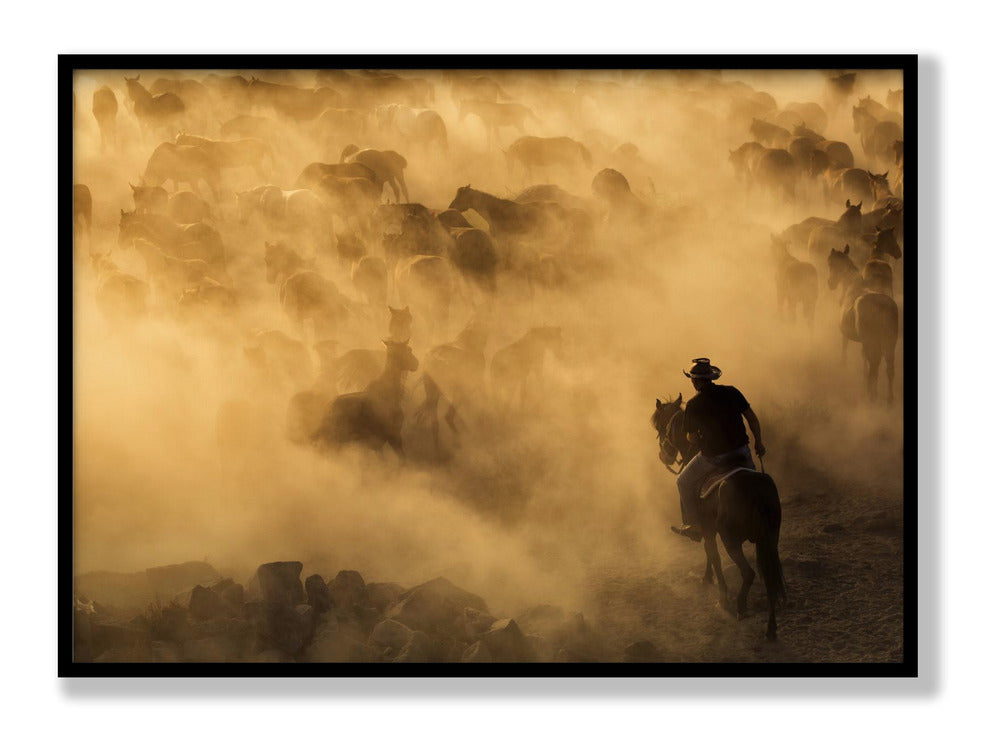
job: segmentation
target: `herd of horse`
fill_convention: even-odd
[[[109,327],[126,332],[153,318],[209,331],[213,337],[240,335],[246,366],[265,388],[260,395],[224,401],[216,417],[220,447],[236,445],[259,420],[264,401],[280,405],[285,439],[323,454],[353,445],[392,450],[405,461],[446,460],[467,433],[537,406],[548,361],[563,357],[563,330],[536,318],[512,333],[499,317],[499,305],[582,285],[608,263],[610,248],[663,231],[662,209],[631,182],[653,185],[639,148],[593,130],[576,137],[535,135],[630,93],[623,85],[580,79],[573,88],[474,72],[444,72],[436,81],[388,72],[319,70],[311,84],[281,73],[133,76],[99,86],[92,94],[102,159],[127,161],[141,150],[144,163],[112,192],[74,184],[74,257],[92,268],[96,305]],[[859,340],[865,352],[872,395],[880,357],[886,359],[891,388],[896,330],[895,276],[888,260],[902,256],[902,129],[893,112],[867,97],[854,106],[853,121],[868,166],[895,165],[898,179],[857,167],[850,145],[821,135],[847,94],[831,80],[832,103],[792,103],[780,109],[771,95],[712,76],[692,75],[676,94],[713,95],[745,123],[753,139],[729,154],[738,179],[788,201],[816,185],[827,199],[847,202],[839,219],[809,218],[773,236],[779,308],[813,319],[818,295],[817,267],[828,264],[830,288],[842,290],[844,344]],[[754,572],[741,551],[742,541],[754,542],[769,601],[768,638],[776,637],[775,604],[785,594],[777,545],[782,512],[773,479],[748,469],[729,478],[703,503],[707,583],[717,579],[722,602],[728,598],[715,533],[744,577],[735,609],[743,617]],[[508,197],[452,179],[455,195],[432,206],[412,201],[406,175],[413,160],[440,162],[442,179],[462,142],[455,127],[474,125],[483,133],[486,153],[505,163],[507,181],[526,185]],[[679,398],[658,404],[653,418],[665,464],[684,463],[696,452],[673,431],[684,412]],[[403,432],[409,423],[423,427],[432,452],[415,460]],[[94,237],[94,210],[118,212],[116,238]],[[592,196],[580,197],[554,183],[588,179]],[[283,321],[260,331],[247,328],[263,311]],[[131,194],[132,210],[112,206],[119,190]]]

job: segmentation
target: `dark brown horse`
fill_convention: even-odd
[[[402,442],[404,383],[404,374],[418,369],[418,362],[407,342],[385,341],[386,349],[385,367],[380,375],[369,384],[364,391],[338,396],[331,404],[312,439],[314,443],[336,447],[351,443],[360,443],[378,451],[387,443],[394,449],[401,459],[405,458]]]
[[[828,257],[829,276],[828,285],[832,291],[839,286],[843,287],[841,304],[844,310],[841,320],[842,346],[842,357],[845,358],[848,341],[861,342],[865,367],[867,392],[870,399],[875,401],[878,373],[881,362],[885,358],[888,383],[888,401],[891,406],[893,399],[893,384],[895,372],[895,348],[898,337],[898,306],[891,296],[873,290],[849,256],[850,247],[846,245],[843,251],[832,249]]]
[[[736,618],[743,619],[747,614],[747,595],[755,577],[753,570],[743,553],[742,545],[745,540],[755,543],[757,568],[764,582],[768,598],[769,610],[766,636],[768,640],[776,640],[776,623],[775,610],[778,599],[786,598],[785,582],[778,551],[778,543],[781,521],[781,507],[777,489],[771,477],[762,472],[747,469],[735,472],[716,486],[715,491],[699,500],[697,515],[703,534],[707,561],[703,582],[711,584],[713,569],[718,580],[720,605],[729,610],[728,593],[716,541],[717,533],[731,559],[740,569],[742,582],[736,601]],[[663,402],[658,399],[651,421],[658,434],[660,459],[669,470],[676,474],[672,466],[678,462],[682,468],[698,451],[687,439],[683,431],[682,396],[673,401]]]

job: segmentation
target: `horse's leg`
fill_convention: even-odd
[[[888,405],[892,407],[894,400],[893,389],[893,385],[895,373],[895,346],[893,342],[892,346],[887,346],[885,350],[885,355],[886,369],[888,381]]]
[[[713,583],[713,571],[711,561],[706,558],[706,566],[704,576],[702,581],[704,585],[709,585]]]
[[[727,607],[727,587],[722,569],[721,560],[716,541],[716,535],[715,531],[703,526],[704,544],[707,560],[707,566],[713,568],[718,579],[719,593],[719,603],[725,610]]]
[[[737,598],[737,619],[743,619],[746,615],[746,611],[747,595],[755,577],[754,571],[745,557],[742,548],[742,542],[731,541],[723,538],[723,542],[730,557],[739,568],[742,576],[742,583]]]
[[[875,401],[877,397],[877,377],[881,362],[882,349],[878,342],[875,342],[873,346],[871,343],[863,345],[864,351],[867,379],[867,390],[868,396],[871,401]]]

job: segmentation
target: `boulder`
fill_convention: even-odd
[[[497,619],[488,613],[471,608],[465,608],[461,616],[457,619],[454,629],[456,636],[470,642],[478,640],[481,635],[488,630]]]
[[[313,574],[305,580],[305,591],[308,602],[317,614],[321,614],[326,612],[332,607],[332,601],[329,589],[327,585],[319,574]]]
[[[657,646],[648,640],[642,640],[633,643],[626,647],[624,654],[624,661],[627,663],[642,663],[663,662],[665,659],[663,654]]]
[[[409,641],[413,633],[411,629],[399,621],[389,619],[382,621],[375,626],[371,635],[371,640],[374,644],[391,648],[394,650],[401,650]]]
[[[464,652],[461,657],[461,661],[465,663],[492,663],[493,660],[488,647],[483,641],[479,641],[469,646]]]
[[[425,663],[431,661],[431,657],[433,649],[433,645],[430,638],[427,634],[420,631],[414,631],[400,653],[392,661],[399,663]]]
[[[150,619],[150,628],[152,639],[180,643],[192,637],[192,625],[189,620],[187,611],[176,604],[168,604],[154,612]]]
[[[405,588],[396,583],[370,583],[366,585],[367,599],[371,606],[375,608],[378,613],[383,613],[398,601],[405,591]]]
[[[244,616],[251,625],[256,636],[256,650],[261,651],[276,648],[287,654],[294,655],[301,651],[312,636],[316,625],[312,609],[309,605],[301,604],[294,606],[281,602],[251,601],[244,605]]]
[[[449,634],[454,629],[456,621],[463,616],[466,607],[486,613],[488,609],[485,602],[477,596],[459,588],[446,579],[438,578],[412,588],[405,593],[398,603],[387,612],[387,617],[398,620],[415,630],[421,630],[428,633],[440,633]]]
[[[530,647],[518,625],[513,619],[496,620],[483,635],[481,640],[487,645],[495,662],[526,662],[531,661],[533,654]]]
[[[565,613],[561,608],[546,604],[541,604],[523,612],[515,618],[525,634],[536,634],[550,638],[562,628],[565,622]]]
[[[302,603],[305,599],[304,589],[300,577],[303,566],[301,562],[271,562],[259,566],[256,573],[248,585],[249,599],[257,599],[270,603],[282,603],[293,607]]]
[[[550,662],[554,660],[555,654],[555,650],[550,640],[542,636],[536,635],[526,635],[525,640],[533,657],[532,660],[538,662]]]
[[[359,572],[351,570],[342,570],[327,584],[333,607],[341,611],[350,612],[367,604],[367,594],[364,580]]]
[[[74,593],[79,599],[98,602],[105,605],[132,611],[139,611],[154,599],[154,593],[150,588],[148,578],[144,572],[132,573],[122,573],[102,571],[84,573],[74,577]]]
[[[143,662],[149,661],[151,657],[151,636],[149,630],[131,624],[118,621],[109,621],[103,622],[95,620],[90,623],[91,640],[89,645],[91,657],[94,661]]]
[[[228,606],[233,613],[238,613],[241,609],[244,603],[245,598],[244,589],[242,585],[238,583],[232,583],[231,580],[225,580],[231,582],[224,589],[218,590],[221,598]]]
[[[150,589],[156,597],[165,598],[171,597],[177,593],[191,588],[196,585],[208,585],[221,579],[219,573],[207,562],[192,561],[168,566],[150,568],[145,571]]]
[[[151,646],[151,661],[155,663],[177,663],[181,662],[181,649],[177,644],[167,641],[152,641]]]
[[[228,609],[227,603],[223,601],[219,593],[211,589],[196,584],[191,593],[189,609],[191,617],[200,621],[208,620],[217,617],[226,613]]]
[[[327,617],[320,621],[312,640],[303,653],[305,660],[312,662],[355,662],[376,661],[382,652],[367,645],[358,637],[364,635],[348,624],[339,623],[334,617]]]

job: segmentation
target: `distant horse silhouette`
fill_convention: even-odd
[[[842,360],[846,360],[847,345],[849,341],[861,342],[866,373],[868,399],[875,401],[878,371],[884,356],[888,381],[888,401],[891,406],[893,399],[893,384],[895,372],[895,348],[898,336],[898,306],[891,296],[873,290],[849,256],[849,244],[841,251],[832,248],[828,258],[829,276],[828,285],[832,291],[839,286],[843,287],[841,303],[844,309],[841,320],[842,346]]]
[[[402,437],[404,386],[404,373],[417,370],[419,363],[408,344],[402,342],[384,341],[386,348],[385,366],[381,374],[362,391],[339,396],[333,401],[312,438],[313,442],[321,446],[338,447],[350,443],[359,443],[379,451],[385,444],[389,444],[401,459],[405,459]]]
[[[549,351],[558,356],[562,353],[562,338],[561,327],[542,326],[530,329],[523,337],[496,352],[491,360],[490,373],[494,392],[498,399],[510,403],[517,399],[521,407],[525,405],[529,381],[533,375],[539,382],[542,377],[542,368],[545,355]]]
[[[787,596],[778,547],[781,519],[781,507],[777,489],[771,477],[761,472],[745,469],[726,477],[711,494],[700,499],[697,512],[698,520],[703,532],[707,562],[703,582],[711,584],[713,569],[718,580],[720,605],[728,610],[728,591],[715,538],[718,533],[731,559],[740,569],[742,582],[736,601],[736,618],[743,619],[747,613],[747,596],[755,575],[742,550],[743,541],[756,543],[756,563],[767,592],[769,609],[766,638],[775,641],[777,633],[775,611],[777,601]],[[674,402],[657,400],[651,422],[658,435],[661,461],[673,473],[672,465],[679,461],[682,468],[697,452],[697,448],[687,441],[683,429],[682,398],[680,394]]]
[[[167,92],[153,96],[139,81],[139,75],[132,79],[125,77],[128,94],[133,104],[135,114],[145,131],[154,131],[178,125],[186,110],[183,100],[172,92]]]
[[[778,309],[781,314],[788,314],[794,322],[796,316],[798,305],[802,305],[803,318],[810,327],[812,326],[818,294],[818,278],[816,268],[810,263],[799,260],[789,253],[787,241],[772,235],[772,254],[775,260]]]
[[[98,124],[101,136],[101,151],[117,143],[117,123],[118,103],[115,94],[106,84],[94,92],[92,100],[92,112]]]

